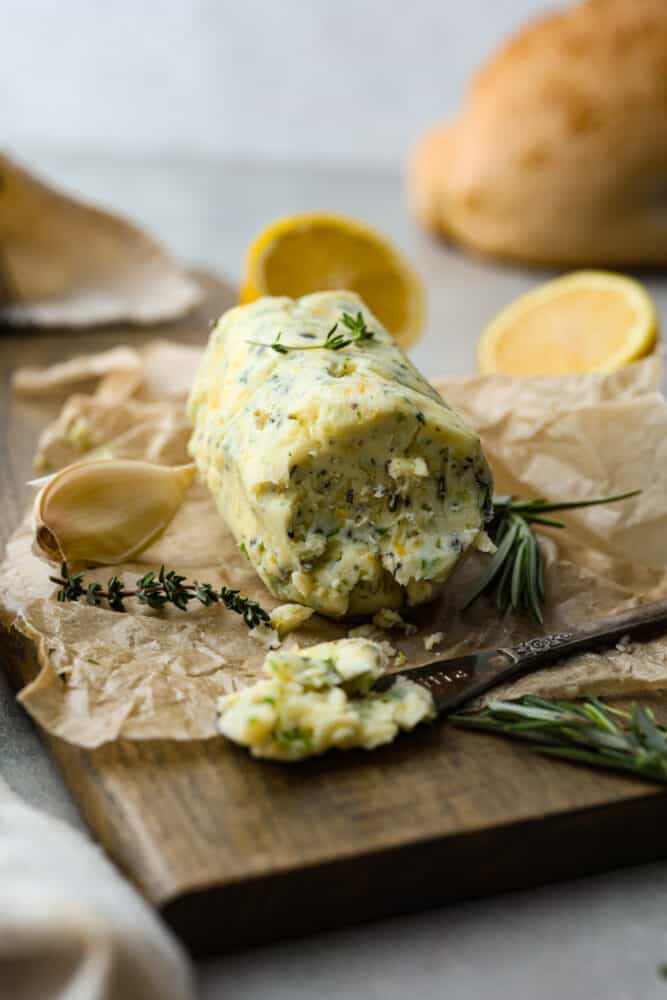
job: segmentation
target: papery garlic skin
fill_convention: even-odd
[[[35,499],[33,511],[35,554],[54,562],[81,563],[109,565],[125,562],[142,552],[163,532],[181,506],[194,477],[195,465],[166,466],[126,458],[80,462],[64,467],[43,485]]]

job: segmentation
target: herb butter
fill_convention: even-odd
[[[233,535],[271,592],[283,600],[299,603],[336,618],[432,600],[464,553],[478,542],[491,501],[492,477],[477,437],[419,373],[357,295],[349,292],[322,292],[297,300],[267,297],[225,313],[214,329],[190,395],[189,412],[194,428],[189,449]],[[342,316],[360,314],[371,335],[338,351],[322,348],[336,323],[345,331]]]
[[[313,609],[297,604],[283,604],[273,609],[270,614],[270,621],[271,627],[277,631],[280,638],[299,628],[313,616]]]
[[[375,692],[370,688],[386,670],[388,658],[381,644],[365,639],[348,638],[301,649],[268,653],[263,666],[265,678],[248,687],[221,698],[218,704],[219,731],[233,741],[249,748],[253,756],[286,761],[295,761],[320,754],[331,748],[345,749],[359,747],[369,750],[392,741],[400,730],[410,730],[422,721],[433,718],[435,711],[431,693],[425,688],[399,675],[387,691]]]

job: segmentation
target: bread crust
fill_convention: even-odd
[[[409,195],[415,213],[423,225],[480,252],[533,265],[610,265],[655,266],[667,263],[667,0],[587,0],[560,13],[549,15],[529,25],[501,48],[473,79],[460,116],[450,124],[433,129],[417,144],[409,168]]]

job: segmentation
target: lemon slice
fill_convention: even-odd
[[[483,332],[478,345],[478,364],[483,374],[498,373],[517,376],[570,374],[593,371],[610,372],[650,354],[656,344],[658,321],[654,303],[641,284],[623,275],[598,271],[578,271],[546,283],[513,301],[501,311]]]
[[[248,303],[264,295],[284,295],[296,297],[322,290],[349,290],[357,292],[401,346],[406,346],[418,336],[423,325],[424,293],[421,282],[405,259],[386,239],[373,229],[349,217],[334,214],[306,213],[283,218],[266,227],[251,244],[247,252],[240,296],[241,303]]]

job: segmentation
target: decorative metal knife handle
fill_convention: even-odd
[[[569,632],[560,632],[525,640],[507,651],[519,658],[544,652],[556,650],[573,638],[573,633]]]
[[[405,676],[431,690],[438,711],[453,711],[465,702],[482,694],[495,686],[551,665],[571,655],[614,644],[625,636],[645,638],[667,631],[667,600],[654,604],[640,606],[588,627],[572,632],[559,632],[523,641],[512,647],[482,651],[466,656],[438,661],[400,672]],[[380,689],[387,686],[392,678],[385,678],[376,685]]]

